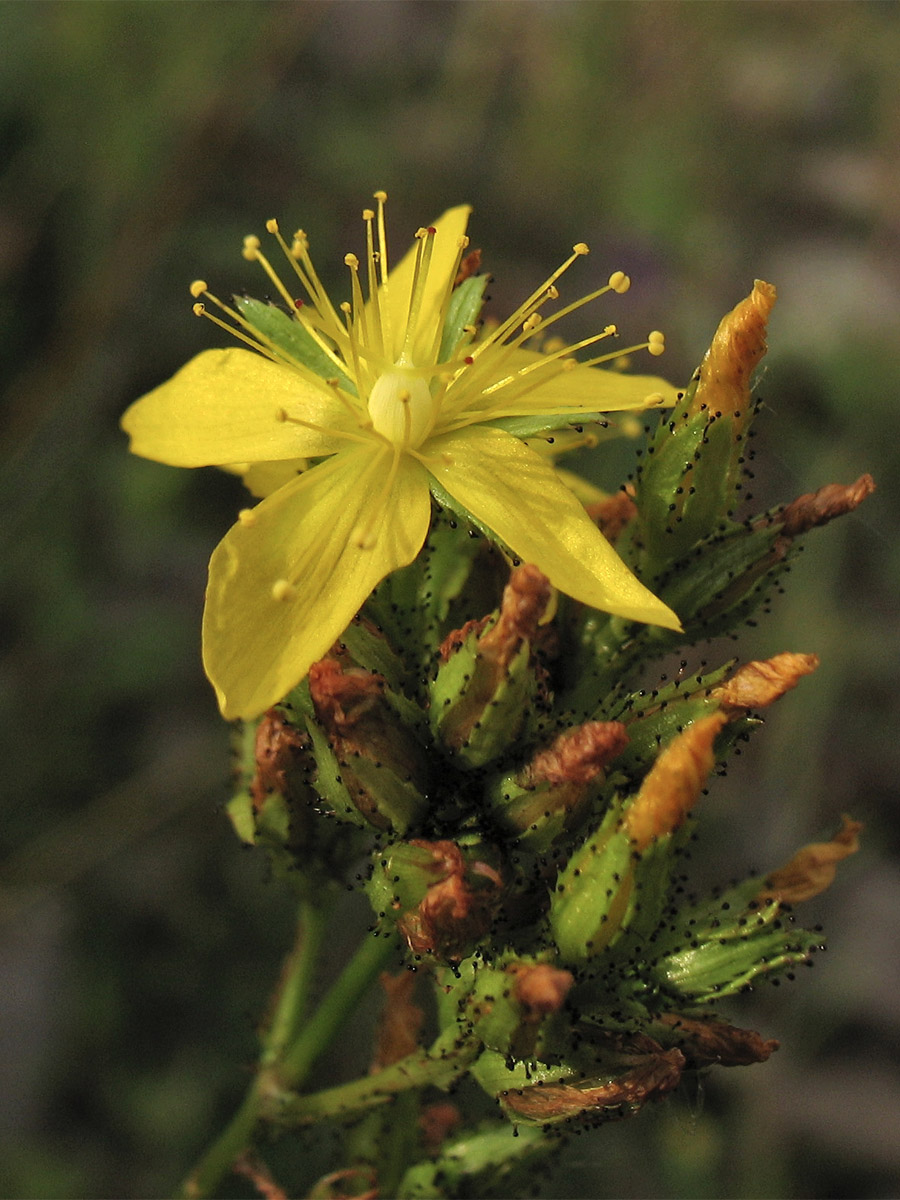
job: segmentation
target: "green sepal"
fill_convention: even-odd
[[[513,770],[486,782],[484,795],[499,828],[531,851],[543,853],[564,836],[574,833],[589,815],[605,784],[605,776],[600,774],[595,781],[580,785],[542,783],[528,788],[517,781],[521,770]]]
[[[746,989],[759,976],[780,972],[808,959],[821,940],[820,935],[797,927],[775,899],[758,903],[754,899],[765,886],[765,877],[760,876],[747,880],[700,904],[679,909],[676,919],[661,929],[655,944],[656,956],[651,965],[651,973],[663,991],[695,1004],[704,1004]]]
[[[306,716],[305,727],[310,737],[317,770],[315,786],[327,812],[340,819],[364,828],[372,828],[371,823],[358,808],[342,778],[341,769],[326,734],[318,724],[314,716]]]
[[[567,418],[559,414],[538,414],[519,417],[498,418],[483,423],[489,427],[501,429],[519,438],[527,438],[549,433],[558,432],[574,428],[579,430],[585,424],[603,421],[603,414],[599,412],[581,414],[577,419]]]
[[[257,834],[252,799],[248,790],[241,789],[226,803],[225,810],[239,839],[248,846],[256,843]]]
[[[328,355],[300,321],[291,317],[277,305],[248,297],[234,296],[235,307],[248,323],[278,350],[324,379],[337,379],[343,389],[353,396],[357,394],[355,385],[336,361]]]
[[[723,522],[722,531],[698,544],[684,559],[673,566],[664,580],[653,585],[656,593],[680,615],[685,634],[673,635],[667,631],[650,630],[647,636],[658,643],[676,644],[692,638],[716,636],[729,631],[752,611],[763,598],[769,585],[786,567],[785,553],[775,546],[782,534],[778,525],[749,526]]]
[[[471,632],[445,662],[440,663],[430,687],[430,720],[435,737],[453,754],[459,765],[472,769],[482,767],[508,749],[518,734],[536,691],[536,679],[530,663],[530,644],[524,641],[499,681],[489,692],[484,686],[484,677],[489,668],[481,658],[478,648],[479,633]]]
[[[465,327],[475,327],[479,320],[484,301],[484,293],[490,278],[488,275],[474,275],[466,279],[452,291],[443,330],[438,362],[443,363],[454,357],[459,351],[461,347],[471,342],[474,335]]]
[[[564,1063],[551,1065],[536,1059],[512,1062],[506,1054],[487,1048],[479,1057],[470,1069],[472,1075],[487,1094],[496,1098],[509,1090],[547,1083],[563,1083],[576,1080],[577,1073],[574,1067]]]
[[[621,828],[624,804],[619,800],[612,804],[599,828],[591,833],[573,854],[559,876],[551,898],[549,917],[551,930],[561,958],[566,963],[579,963],[587,961],[604,951],[618,937],[632,901],[633,873],[635,854],[634,845]]]
[[[491,1122],[472,1132],[467,1132],[444,1144],[435,1158],[416,1163],[405,1172],[396,1193],[397,1200],[456,1200],[461,1197],[508,1197],[524,1194],[534,1182],[534,1167],[537,1161],[553,1153],[559,1143],[546,1137],[539,1128],[527,1126],[514,1128],[508,1123]]]
[[[389,575],[376,589],[365,605],[364,611],[398,650],[413,673],[427,668],[448,630],[448,617],[452,607],[471,580],[473,564],[484,542],[439,509],[435,514],[424,546],[412,564]],[[486,606],[489,610],[496,601],[492,597]]]

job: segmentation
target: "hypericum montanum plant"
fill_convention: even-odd
[[[587,296],[549,312],[565,272],[588,252],[584,243],[504,321],[481,323],[486,278],[466,236],[468,207],[449,209],[390,270],[381,192],[364,212],[366,255],[347,254],[350,300],[334,306],[315,271],[302,230],[288,242],[268,223],[289,268],[286,283],[251,236],[243,253],[263,268],[282,303],[217,299],[200,280],[192,286],[196,309],[250,347],[206,351],[125,413],[134,452],[178,466],[219,466],[239,474],[260,503],[245,509],[211,558],[204,628],[204,665],[234,730],[239,784],[228,811],[242,840],[263,848],[300,900],[299,930],[262,1033],[258,1069],[241,1109],[184,1182],[185,1196],[218,1195],[230,1170],[247,1175],[266,1196],[415,1197],[511,1196],[564,1144],[567,1131],[631,1114],[703,1067],[763,1062],[778,1045],[715,1016],[711,1004],[811,958],[821,936],[795,927],[789,907],[828,887],[839,861],[856,850],[859,824],[847,818],[831,840],[806,846],[786,866],[704,898],[689,893],[679,858],[708,775],[771,704],[817,666],[815,654],[781,653],[764,662],[681,665],[674,683],[640,688],[647,662],[734,629],[761,605],[801,534],[858,505],[874,486],[868,475],[754,515],[737,515],[752,417],[751,374],[762,356],[774,289],[761,281],[724,321],[685,392],[660,379],[599,368],[638,350],[662,353],[662,334],[598,357],[591,348],[617,334],[614,325],[570,345],[556,337],[556,321],[630,281],[620,270]],[[608,497],[555,465],[559,454],[614,432],[602,414],[663,409],[630,482]],[[387,1007],[368,1073],[353,1082],[310,1092],[310,1072],[387,964],[412,970],[382,977]],[[376,915],[356,953],[317,1007],[311,1005],[330,912],[348,879],[362,883]],[[316,1183],[305,1166],[309,1127],[341,1130],[330,1171]],[[277,1133],[278,1181],[258,1156],[262,1136]]]

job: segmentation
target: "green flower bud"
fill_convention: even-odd
[[[446,639],[442,647],[441,662],[431,686],[431,721],[436,738],[452,753],[459,764],[473,769],[485,765],[509,748],[520,731],[529,708],[533,705],[539,685],[531,661],[531,648],[550,598],[550,582],[532,565],[522,565],[513,571],[504,593],[500,611],[485,622],[474,622]]]
[[[605,768],[620,755],[627,742],[625,727],[619,722],[588,722],[560,735],[549,748],[537,754],[525,768],[508,772],[487,784],[486,795],[501,828],[537,852],[545,851],[561,834],[575,831],[587,816],[605,781]]]
[[[565,1019],[559,1017],[575,980],[571,973],[552,964],[547,954],[541,958],[525,958],[507,952],[490,965],[483,964],[477,967],[472,978],[465,980],[458,992],[457,1019],[465,1031],[472,1034],[488,1048],[515,1060],[541,1058],[550,1047],[560,1040],[559,1021],[566,1028]]]
[[[384,677],[354,667],[346,671],[332,659],[325,659],[313,665],[309,673],[309,691],[316,718],[306,720],[320,774],[320,787],[334,805],[336,814],[349,820],[402,834],[422,817],[427,807],[427,766],[422,746],[388,701]]]
[[[766,351],[766,324],[777,294],[772,286],[757,280],[750,295],[722,320],[702,364],[680,404],[658,428],[638,479],[638,506],[641,522],[640,539],[644,553],[644,567],[652,577],[664,563],[680,558],[698,542],[708,537],[723,519],[730,519],[740,488],[744,443],[755,408],[750,391],[751,375]]]
[[[397,927],[413,954],[446,962],[456,962],[472,952],[489,929],[502,898],[503,880],[496,866],[496,857],[488,846],[478,845],[462,849],[456,842],[414,840],[390,845],[377,855],[372,874],[366,886],[370,902],[380,921]]]

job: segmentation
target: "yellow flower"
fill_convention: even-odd
[[[302,231],[287,245],[273,220],[268,223],[308,297],[296,301],[262,252],[257,238],[246,239],[244,254],[262,265],[294,317],[273,306],[238,300],[230,307],[211,295],[202,281],[192,285],[196,312],[211,315],[201,296],[229,314],[229,330],[258,352],[235,348],[204,351],[164,384],[131,406],[122,420],[134,453],[176,466],[216,465],[239,471],[262,502],[244,512],[211,557],[204,623],[204,663],[226,718],[252,718],[282,698],[338,638],[382,578],[413,560],[423,545],[431,518],[430,492],[470,514],[522,560],[536,564],[558,589],[591,606],[635,620],[678,628],[677,617],[633,577],[547,462],[520,438],[605,412],[674,403],[675,390],[660,378],[622,375],[575,362],[571,353],[615,332],[614,328],[547,354],[524,344],[570,311],[607,291],[626,291],[629,279],[618,271],[605,287],[541,320],[540,308],[558,296],[556,281],[587,248],[584,244],[507,320],[480,335],[460,302],[477,281],[454,289],[465,250],[469,207],[450,208],[434,226],[418,231],[414,246],[389,273],[382,193],[376,193],[377,210],[364,210],[368,246],[363,271],[356,256],[347,254],[353,300],[335,309],[315,272]],[[645,345],[653,353],[662,352],[662,335],[653,333]]]

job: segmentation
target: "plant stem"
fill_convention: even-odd
[[[372,1074],[346,1084],[307,1095],[290,1094],[267,1097],[265,1115],[280,1124],[292,1126],[310,1124],[322,1119],[355,1116],[366,1109],[391,1102],[401,1092],[428,1086],[446,1088],[465,1071],[481,1049],[481,1043],[473,1039],[464,1040],[455,1028],[444,1032],[428,1049],[419,1050]]]
[[[396,936],[367,936],[313,1015],[287,1049],[281,1062],[277,1067],[278,1084],[289,1090],[301,1086],[315,1060],[329,1045],[344,1021],[353,1011],[375,977],[396,949]]]
[[[268,1066],[280,1060],[286,1046],[293,1040],[306,1013],[312,981],[322,944],[330,905],[315,905],[305,900],[300,903],[297,940],[285,962],[275,1009],[265,1038],[260,1060],[260,1066]]]
[[[275,1012],[260,1055],[258,1072],[233,1118],[184,1181],[181,1195],[193,1199],[211,1196],[226,1173],[251,1142],[266,1097],[273,1091],[300,1086],[318,1055],[326,1049],[396,945],[395,938],[367,937],[309,1020],[301,1029],[315,959],[324,935],[325,913],[306,904],[301,905],[301,921],[298,939],[286,962]]]

